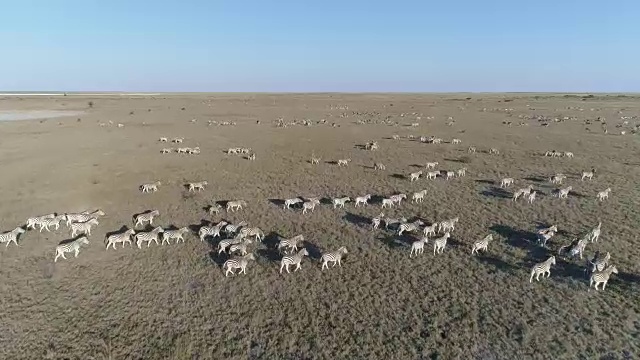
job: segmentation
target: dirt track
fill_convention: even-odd
[[[19,246],[0,246],[0,358],[9,359],[192,359],[309,359],[322,358],[345,359],[620,359],[640,357],[640,249],[637,238],[640,196],[640,139],[629,131],[638,118],[617,129],[621,116],[640,115],[638,99],[626,97],[581,97],[509,95],[384,95],[180,95],[151,98],[64,97],[28,99],[0,98],[0,110],[29,109],[86,110],[80,117],[0,123],[0,161],[1,231],[9,231],[37,214],[102,209],[107,213],[78,257],[53,263],[57,243],[70,237],[65,225],[55,232],[28,231],[19,238]],[[218,240],[203,244],[192,232],[184,244],[105,250],[104,234],[132,226],[131,215],[150,209],[159,209],[158,225],[197,228],[206,221],[246,221],[268,234],[264,244],[254,247],[257,260],[249,265],[248,274],[225,278],[220,267],[225,259],[212,252]],[[427,200],[419,205],[408,201],[384,214],[417,218],[429,223],[457,216],[461,219],[443,255],[434,256],[432,240],[419,258],[408,259],[412,235],[399,237],[390,231],[370,229],[369,220],[381,212],[379,197],[428,189]],[[589,289],[583,261],[559,258],[550,278],[529,284],[530,267],[598,224],[603,221],[601,241],[586,246],[587,258],[597,250],[609,252],[620,273],[613,275],[604,292]],[[324,201],[312,214],[283,210],[280,200],[297,196],[352,197],[373,193],[370,207],[334,209]],[[272,248],[279,238],[304,233],[310,255],[297,273],[279,275],[279,256]],[[429,161],[438,161],[440,171],[468,167],[466,178],[410,181],[404,177]],[[244,198],[249,206],[243,211],[210,217],[204,209],[213,202]],[[158,143],[161,136],[186,138],[182,146],[201,147],[201,155],[160,154],[160,148],[177,145]],[[565,201],[553,197],[548,177],[559,172],[566,173],[573,191]],[[319,254],[344,246],[349,249],[342,266],[320,271]],[[547,249],[535,245],[536,226],[557,224],[560,230]],[[537,202],[510,201],[511,192],[530,183],[539,191]],[[471,244],[491,232],[495,238],[486,254],[470,257]],[[576,116],[543,128],[536,119],[518,119],[518,115]],[[253,148],[257,161],[222,152],[233,146]],[[407,139],[409,134],[441,136],[446,142],[438,145]],[[314,126],[275,127],[278,117],[287,121],[311,119]],[[187,193],[184,183],[205,180],[210,184],[202,193]],[[138,185],[158,180],[163,183],[156,194],[141,194]],[[544,157],[540,154],[551,149],[574,152],[574,159]],[[609,134],[605,135],[597,122],[585,126],[583,121],[606,116]],[[600,205],[595,199],[596,192],[612,187],[610,199]],[[513,176],[517,183],[506,191],[498,188],[500,178]],[[580,173],[594,167],[598,171],[592,181],[580,181]],[[387,117],[400,125],[356,124],[357,120],[380,122]],[[356,146],[377,140],[381,149],[369,152]],[[235,126],[207,126],[208,120],[238,122]],[[349,167],[340,168],[330,162],[351,157]],[[309,164],[312,153],[323,158],[318,166]],[[374,161],[385,163],[386,171],[373,170]],[[499,156],[486,153],[491,146],[500,150]],[[448,144],[453,137],[463,140],[461,145]],[[466,152],[470,144],[479,150],[474,155]],[[346,104],[348,109],[331,109]]]

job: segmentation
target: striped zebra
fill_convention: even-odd
[[[460,218],[456,217],[439,223],[438,226],[438,232],[451,232],[455,230],[455,226],[459,219]]]
[[[21,227],[16,227],[16,228],[8,232],[1,233],[0,236],[0,243],[6,243],[6,248],[12,242],[14,242],[18,247],[17,239],[19,235],[25,232],[25,230]]]
[[[537,235],[537,240],[540,245],[541,243],[541,246],[546,247],[547,242],[555,235],[555,231],[551,230],[544,232],[539,232]]]
[[[40,228],[39,230],[41,233],[44,228],[48,231],[52,231],[48,228],[51,226],[54,226],[56,231],[57,230],[59,229],[60,223],[63,219],[65,219],[66,215],[58,215],[53,218],[43,219],[43,220],[40,224]]]
[[[490,234],[486,236],[486,237],[479,241],[476,241],[473,245],[471,255],[474,255],[474,253],[478,253],[481,250],[485,252],[488,250],[488,244],[493,240],[493,236],[494,235]]]
[[[384,213],[380,213],[379,215],[373,218],[372,219],[372,228],[373,230],[378,229],[385,216]]]
[[[141,248],[141,243],[146,241],[148,247],[153,240],[158,246],[158,241],[160,234],[164,232],[164,229],[161,227],[157,227],[147,232],[139,232],[134,235],[138,248]]]
[[[160,181],[157,181],[152,183],[147,183],[140,185],[139,190],[143,193],[155,192],[158,191],[158,186],[162,185]]]
[[[226,211],[228,212],[232,212],[243,209],[243,206],[247,206],[247,205],[246,201],[242,200],[234,200],[236,201],[231,201],[227,202],[226,207]]]
[[[388,230],[391,225],[396,225],[400,226],[402,224],[407,222],[407,219],[403,217],[398,219],[394,218],[386,218],[384,219],[385,223],[385,229],[387,229]]]
[[[424,251],[425,244],[428,243],[428,238],[427,236],[423,236],[420,240],[414,241],[411,246],[410,257],[411,258],[415,253],[416,257],[418,254],[422,254]]]
[[[252,242],[252,240],[248,239],[244,239],[244,240],[237,244],[232,244],[229,248],[229,254],[238,253],[243,256],[247,254],[248,252],[247,248]]]
[[[333,208],[335,209],[339,207],[342,208],[344,208],[346,203],[352,200],[348,197],[344,197],[342,198],[335,198],[332,200],[333,204]]]
[[[74,252],[75,257],[78,257],[79,252],[81,245],[85,244],[88,245],[89,241],[86,236],[82,236],[77,239],[73,241],[63,244],[59,244],[56,248],[56,254],[54,260],[55,263],[59,257],[66,259],[64,254],[67,253]]]
[[[186,184],[188,185],[188,191],[191,192],[195,192],[196,190],[200,191],[204,190],[205,186],[209,184],[208,183],[207,181],[203,181],[199,182],[191,183]]]
[[[228,235],[233,235],[241,228],[247,225],[248,224],[244,221],[239,222],[241,223],[235,224],[229,224],[225,227],[224,232]]]
[[[52,214],[48,214],[35,217],[28,218],[26,222],[26,228],[27,230],[36,228],[36,225],[40,226],[41,223],[46,219],[50,219],[55,217],[58,215],[55,213],[50,213]]]
[[[221,205],[217,204],[210,205],[208,211],[209,215],[217,215],[219,214],[221,209],[222,209]]]
[[[309,210],[311,210],[312,213],[317,205],[320,204],[320,200],[318,199],[312,199],[312,200],[304,202],[302,206],[303,206],[302,213],[304,214]]]
[[[183,243],[185,242],[184,235],[190,231],[187,227],[183,227],[175,230],[165,230],[162,234],[162,240],[161,244],[165,244],[165,240],[169,245],[171,239],[175,239],[176,241],[176,245],[181,239]]]
[[[426,196],[427,192],[427,190],[421,190],[421,191],[413,193],[412,198],[412,202],[418,202],[420,203],[424,201],[424,197]]]
[[[155,217],[160,215],[159,211],[157,210],[153,210],[151,211],[135,215],[133,218],[134,223],[134,227],[142,226],[146,223],[149,223],[149,225],[153,225],[153,220]]]
[[[597,271],[592,274],[590,278],[590,282],[589,286],[595,284],[595,289],[598,290],[598,284],[602,284],[601,290],[604,290],[608,281],[612,273],[618,274],[618,270],[614,265],[608,267],[601,271]]]
[[[411,223],[405,223],[401,224],[398,228],[398,235],[401,236],[403,232],[413,232],[419,229],[420,225],[421,226],[425,224],[420,220],[417,220]]]
[[[298,245],[305,240],[304,235],[300,234],[288,239],[281,239],[277,246],[278,251],[281,252],[284,250],[289,249],[293,251],[291,252],[294,252],[298,250]]]
[[[603,271],[609,262],[611,258],[610,252],[606,252],[606,254],[601,256],[600,252],[596,252],[593,259],[592,260],[588,260],[588,263],[592,265],[592,269],[591,272],[593,273],[597,271]]]
[[[575,239],[568,245],[561,246],[558,251],[559,255],[563,254],[568,247],[569,250],[569,256],[572,257],[579,255],[581,260],[587,244],[589,240],[588,235],[579,240]]]
[[[262,241],[264,238],[264,233],[260,228],[256,227],[246,227],[241,229],[240,233],[243,234],[242,237],[251,237],[251,236],[255,237],[256,241]]]
[[[202,226],[199,230],[199,236],[201,241],[204,241],[207,236],[210,236],[214,238],[217,237],[221,237],[220,233],[223,227],[227,225],[228,224],[226,221],[222,221],[220,222],[214,226]]]
[[[250,260],[255,260],[255,256],[251,253],[244,256],[227,260],[223,265],[223,270],[225,270],[225,276],[228,276],[229,271],[230,272],[235,275],[234,269],[241,269],[238,274],[242,273],[246,274],[246,268]]]
[[[597,242],[599,237],[601,233],[601,227],[602,223],[600,221],[599,224],[593,229],[589,235],[591,242]]]
[[[357,207],[360,205],[364,205],[364,206],[368,205],[368,201],[371,199],[372,195],[370,194],[365,194],[367,195],[356,197],[355,200],[355,205],[353,206]]]
[[[450,233],[446,232],[443,236],[434,240],[434,255],[437,253],[443,253],[444,250],[446,246],[448,238],[450,238]]]
[[[282,273],[283,268],[286,269],[287,273],[290,273],[289,268],[290,265],[296,265],[294,272],[301,268],[301,262],[304,256],[308,256],[309,254],[307,250],[304,248],[294,255],[288,256],[284,256],[281,261],[280,273]]]
[[[240,244],[244,241],[250,241],[249,239],[243,240],[242,238],[238,237],[233,237],[235,238],[230,238],[221,240],[218,245],[218,254],[220,254],[227,251],[227,248],[231,246],[232,245],[236,245]]]
[[[388,199],[391,199],[394,204],[400,204],[402,200],[407,198],[407,195],[403,193],[395,195],[393,195]]]
[[[293,205],[304,202],[303,201],[303,200],[299,198],[293,198],[289,199],[286,199],[284,202],[284,209],[290,209],[290,206]]]
[[[105,238],[105,242],[107,243],[106,247],[107,251],[109,247],[112,246],[115,251],[117,243],[122,243],[122,247],[124,248],[127,241],[132,246],[131,236],[135,235],[135,230],[129,229],[122,233],[110,235]]]
[[[73,223],[70,225],[71,235],[72,238],[75,238],[77,234],[90,235],[91,235],[91,232],[92,226],[96,226],[100,224],[96,218],[92,218],[84,222],[77,222]]]
[[[439,223],[435,222],[431,225],[430,226],[426,226],[423,228],[423,232],[424,236],[435,236],[436,234],[436,229],[438,228],[438,224]]]
[[[106,214],[101,210],[99,209],[90,213],[88,212],[69,214],[65,214],[66,222],[67,222],[67,226],[69,226],[74,222],[85,222],[91,219],[92,218],[100,218],[98,217],[103,216]]]
[[[552,256],[543,262],[535,264],[531,271],[530,284],[532,281],[534,276],[536,276],[536,281],[539,281],[539,277],[542,273],[543,277],[546,273],[548,278],[550,275],[550,271],[551,265],[555,265],[556,261],[555,256]]]
[[[342,246],[336,251],[322,254],[321,259],[323,263],[322,264],[321,270],[324,270],[325,267],[328,268],[328,263],[331,262],[333,263],[333,267],[335,267],[336,263],[340,266],[341,266],[341,260],[343,255],[348,253],[346,247]]]

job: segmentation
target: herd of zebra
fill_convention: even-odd
[[[60,258],[66,259],[65,253],[73,253],[77,258],[82,245],[88,245],[92,227],[99,225],[99,218],[106,214],[101,210],[76,213],[50,214],[29,218],[24,228],[20,226],[11,231],[0,234],[0,243],[6,243],[7,247],[12,242],[18,245],[18,237],[27,230],[34,229],[50,231],[53,227],[57,231],[64,220],[73,238],[56,245],[54,263]],[[259,227],[250,227],[243,221],[237,224],[221,221],[214,225],[201,226],[197,232],[200,241],[221,237],[217,245],[218,254],[237,255],[226,260],[222,266],[225,275],[245,273],[249,262],[256,258],[248,248],[251,244],[262,242],[265,236]],[[439,236],[433,240],[433,255],[442,254],[459,220],[457,217],[427,225],[420,219],[410,222],[405,218],[390,218],[381,213],[371,220],[371,230],[377,230],[384,221],[384,230],[393,230],[399,237],[406,233],[422,232],[422,236],[411,243],[409,257],[419,256],[431,237]],[[164,229],[160,226],[152,227],[154,218],[161,214],[157,209],[133,216],[133,228],[105,236],[106,249],[115,248],[119,244],[133,246],[132,238],[140,250],[145,243],[149,247],[152,242],[157,245],[185,242],[184,236],[190,232],[190,228]],[[305,240],[302,234],[280,240],[275,249],[282,255],[280,263],[280,273],[294,265],[294,271],[299,270],[304,257],[310,255],[305,247],[299,248]],[[596,291],[601,283],[603,290],[611,275],[618,272],[616,266],[610,264],[611,254],[597,252],[592,259],[587,259],[587,265],[591,269],[590,286],[595,284]],[[581,258],[588,243],[597,242],[603,224],[599,224],[581,239],[560,248],[559,253]],[[283,200],[283,209],[299,207],[303,214],[313,211],[322,202],[319,197],[298,197]],[[462,168],[455,171],[438,171],[439,162],[428,162],[425,166],[427,179],[465,177],[468,168]],[[335,210],[345,208],[346,203],[353,201],[355,207],[370,205],[371,193],[363,196],[331,198],[330,202]],[[330,264],[342,266],[342,257],[349,252],[344,245],[336,250],[321,255],[321,269],[328,268]],[[556,256],[551,256],[546,261],[533,265],[529,281],[539,280],[540,275],[550,277],[551,266],[556,264]],[[408,198],[406,194],[401,193],[381,198],[380,205],[382,209],[400,206],[403,200]],[[536,234],[538,242],[543,248],[558,231],[557,225],[538,230]],[[514,191],[512,200],[516,201],[522,196],[527,198],[530,204],[535,200],[536,192],[531,185]],[[471,255],[487,251],[493,235],[489,234],[471,245]],[[226,212],[241,211],[248,203],[243,200],[234,200],[226,202]],[[208,184],[207,180],[185,184],[189,192],[203,191]],[[162,182],[140,184],[139,190],[144,193],[155,193]],[[224,152],[231,154],[250,154],[252,160],[256,156],[247,148],[231,148]],[[412,193],[411,202],[422,203],[427,193],[427,189]],[[566,198],[572,190],[571,186],[557,190],[557,198]],[[555,150],[544,155],[553,157],[564,156],[573,159],[573,152],[560,153]],[[500,182],[500,188],[507,188],[515,183],[514,178],[502,178]],[[567,175],[557,174],[548,179],[553,184],[561,184]],[[419,180],[424,171],[411,172],[407,177],[411,183]],[[607,199],[612,189],[608,188],[597,193],[597,199],[603,201]],[[581,180],[590,180],[594,178],[595,169],[582,173]],[[210,215],[218,215],[222,208],[218,203],[209,207]],[[368,150],[379,150],[378,142],[373,141],[364,146]],[[352,159],[346,158],[335,161],[338,166],[348,166]],[[320,158],[312,155],[310,163],[315,166],[320,163]],[[431,137],[426,140],[431,143],[440,143],[441,139]],[[172,143],[181,144],[184,138],[173,138]],[[385,170],[384,164],[375,164],[376,169]],[[487,153],[500,154],[497,149],[491,148]],[[150,230],[140,231],[135,228],[149,226]],[[177,151],[189,153],[200,153],[199,147],[196,151]],[[162,137],[159,142],[169,142],[168,138]],[[451,143],[460,144],[461,140],[455,139]],[[475,152],[475,147],[469,147],[469,152]]]

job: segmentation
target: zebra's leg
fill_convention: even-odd
[[[75,250],[75,254],[74,255],[76,256],[73,256],[77,258],[79,253],[79,248],[78,248],[76,249]]]
[[[54,261],[55,262],[57,262],[57,260],[59,257],[60,256],[59,253],[56,253],[56,255]]]

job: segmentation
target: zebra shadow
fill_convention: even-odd
[[[208,252],[208,254],[209,260],[217,266],[221,268],[228,258],[225,254],[218,254],[218,250],[212,250]]]
[[[470,162],[470,159],[466,157],[461,157],[459,158],[445,158],[443,159],[444,161],[460,163],[466,164]]]
[[[307,251],[309,254],[309,258],[315,260],[320,260],[322,256],[322,252],[320,248],[316,245],[315,244],[305,240],[304,243],[304,247]]]
[[[214,203],[220,206],[224,209],[226,209],[227,204],[232,200],[219,200],[221,201],[217,201]]]
[[[338,163],[337,161],[333,160],[331,161],[325,161],[326,164],[337,165]]]
[[[475,258],[483,264],[491,266],[495,268],[496,270],[508,273],[509,274],[515,274],[517,269],[519,269],[519,267],[515,265],[509,263],[499,258],[482,253]]]
[[[105,242],[108,237],[115,235],[123,234],[125,232],[130,229],[134,229],[124,225],[119,228],[119,229],[114,231],[106,232],[105,237]],[[135,230],[137,234],[137,232],[141,231],[143,230]]]
[[[509,192],[501,188],[494,186],[492,186],[480,192],[480,194],[484,196],[489,197],[508,199],[512,198],[512,194]]]
[[[211,226],[212,224],[212,222],[208,220],[204,219],[201,219],[199,224],[193,224],[186,226],[190,229],[189,230],[196,234],[198,234],[199,231],[201,227],[206,226]]]
[[[479,183],[491,185],[495,185],[496,183],[495,181],[486,179],[477,179],[473,182]]]
[[[375,170],[375,166],[361,165],[364,169],[366,169]]]
[[[131,219],[133,224],[135,224],[137,216],[144,215],[149,214],[155,210],[145,210],[145,211],[137,213],[134,214]]]
[[[572,190],[572,191],[569,192],[569,195],[579,198],[584,198],[588,196],[583,194],[584,193],[577,192]]]
[[[279,208],[283,208],[285,203],[285,200],[281,199],[271,198],[273,199],[268,199],[269,202]]]
[[[395,174],[391,174],[390,177],[397,179],[407,179],[407,178],[404,174],[394,173]]]
[[[507,225],[495,224],[488,229],[507,239],[506,243],[511,246],[526,250],[528,253],[528,258],[535,262],[538,262],[542,260],[546,260],[550,253],[548,249],[536,245],[537,240],[537,236],[535,233],[525,230],[519,230]]]
[[[546,181],[546,179],[542,177],[538,176],[529,176],[524,178],[524,180],[530,181],[533,182],[541,183]]]
[[[282,254],[278,251],[277,247],[282,237],[279,233],[275,232],[271,232],[266,234],[262,242],[264,248],[259,249],[255,252],[260,258],[264,258],[269,262],[278,262],[281,260]]]
[[[423,165],[415,164],[411,164],[410,167],[421,168],[423,167]]]
[[[568,278],[580,281],[584,281],[589,279],[590,273],[586,271],[587,267],[577,264],[573,262],[569,262],[562,258],[556,257],[557,262],[555,266],[552,266],[552,275],[559,277]]]
[[[621,271],[617,274],[613,274],[612,278],[610,282],[613,285],[623,291],[627,291],[637,293],[638,289],[640,286],[640,275]],[[608,289],[609,284],[607,284]]]
[[[72,238],[63,240],[58,243],[58,245],[63,245],[71,243],[84,236],[87,236],[82,234]]]
[[[333,205],[333,199],[332,199],[328,197],[324,197],[320,198],[320,203],[326,205]]]
[[[374,238],[377,240],[382,242],[386,245],[391,249],[404,248],[407,246],[407,243],[399,239],[394,235],[384,234],[385,233],[380,233]]]
[[[370,225],[371,221],[372,220],[364,216],[352,213],[347,211],[345,215],[344,214],[343,219],[359,227],[365,227]]]

